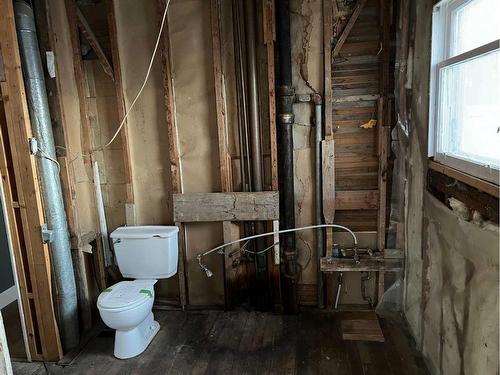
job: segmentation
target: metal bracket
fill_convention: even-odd
[[[47,224],[43,223],[45,224],[41,224],[40,228],[41,232],[42,240],[44,243],[49,243],[53,241],[53,230],[48,229],[48,228]]]

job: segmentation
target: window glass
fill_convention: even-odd
[[[496,51],[473,58],[441,69],[440,74],[439,116],[440,140],[441,146],[438,151],[467,160],[500,168],[500,54],[497,49]]]
[[[498,20],[498,16],[500,13],[500,0],[475,0],[468,1],[453,10],[451,14],[451,28],[449,57],[455,56],[493,41],[500,38],[500,26]]]

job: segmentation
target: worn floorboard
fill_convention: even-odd
[[[113,332],[105,330],[88,344],[71,365],[65,367],[49,364],[34,363],[30,364],[14,363],[14,373],[19,375],[64,374],[257,374],[305,374],[366,375],[370,374],[399,375],[428,374],[421,358],[418,354],[401,318],[394,314],[380,318],[381,327],[386,339],[386,343],[343,341],[341,337],[340,323],[342,319],[362,319],[366,313],[360,312],[353,313],[347,312],[335,313],[310,309],[296,316],[279,315],[268,313],[237,311],[231,312],[209,311],[185,312],[167,311],[156,311],[155,316],[162,328],[150,346],[141,356],[127,360],[118,360],[113,357]]]

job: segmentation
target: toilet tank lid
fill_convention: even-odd
[[[170,237],[177,233],[179,229],[177,226],[124,226],[118,228],[111,233],[110,237],[114,239],[122,239],[126,238],[131,239],[141,239],[157,237],[166,238]]]

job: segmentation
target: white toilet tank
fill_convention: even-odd
[[[156,279],[169,278],[177,273],[178,257],[178,227],[174,226],[127,226],[118,228],[110,234],[112,240],[117,263],[123,277],[137,279]]]

